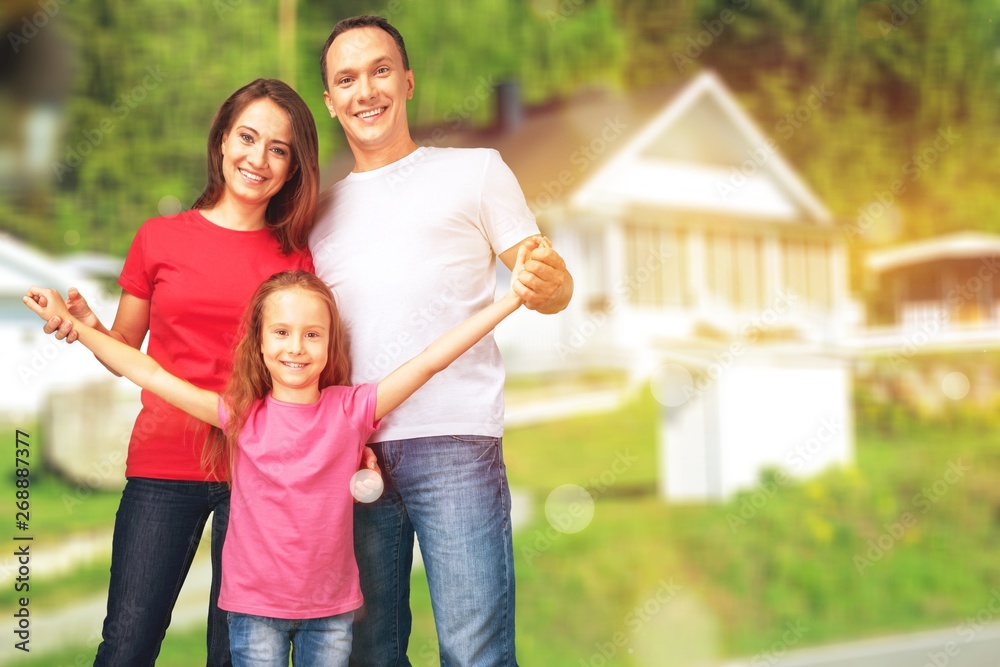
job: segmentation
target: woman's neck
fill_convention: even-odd
[[[239,231],[255,231],[266,228],[266,221],[265,217],[266,205],[252,204],[245,204],[228,197],[224,197],[212,207],[201,209],[201,214],[212,223],[224,228]]]

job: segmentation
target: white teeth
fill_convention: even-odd
[[[359,113],[357,117],[363,118],[367,118],[375,116],[380,114],[384,110],[384,106],[383,108],[374,109],[367,111]]]
[[[251,173],[241,169],[240,172],[243,176],[249,179],[254,181],[261,182],[264,180],[263,177]]]
[[[302,368],[306,365],[302,363],[286,362],[281,362],[285,365],[290,368],[296,369],[301,368]]]

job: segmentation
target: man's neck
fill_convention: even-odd
[[[371,171],[383,167],[399,160],[409,155],[420,147],[408,136],[405,141],[398,144],[381,149],[368,150],[351,145],[351,148],[355,158],[355,165],[352,172],[362,172]]]

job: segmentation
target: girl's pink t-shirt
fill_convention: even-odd
[[[119,279],[122,289],[150,303],[148,353],[171,373],[205,389],[221,392],[230,374],[235,339],[244,310],[257,286],[274,273],[292,269],[314,270],[308,252],[282,254],[279,243],[270,230],[238,231],[216,226],[195,209],[175,215],[150,219],[136,233]],[[208,427],[145,389],[141,394],[143,407],[137,418],[129,442],[126,476],[176,480],[204,481],[212,478],[204,472],[200,461]]]
[[[228,611],[284,619],[307,619],[335,615],[359,608],[363,601],[355,558],[353,534],[353,499],[349,482],[359,467],[364,444],[375,429],[376,384],[333,386],[323,389],[318,402],[306,405],[280,402],[269,396],[255,404],[239,437],[234,461],[229,526],[224,548],[219,607]],[[224,430],[229,416],[221,400],[218,414]]]

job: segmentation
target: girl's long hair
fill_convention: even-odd
[[[192,207],[196,209],[210,208],[220,201],[225,191],[225,180],[222,170],[222,143],[241,113],[252,103],[261,99],[269,99],[285,111],[291,124],[291,177],[268,203],[265,213],[265,223],[279,241],[283,252],[300,251],[306,248],[310,231],[314,225],[320,178],[317,129],[310,108],[291,87],[278,79],[257,79],[236,91],[223,103],[217,112],[209,132],[208,148],[207,185]]]
[[[296,289],[312,294],[328,307],[331,319],[327,363],[319,378],[319,388],[350,384],[350,371],[349,348],[344,326],[331,291],[317,276],[304,271],[285,271],[271,276],[257,288],[244,314],[239,331],[238,343],[235,349],[232,373],[222,397],[229,414],[225,433],[217,427],[211,428],[202,458],[202,464],[206,471],[220,479],[228,479],[238,438],[255,403],[265,397],[272,388],[272,379],[265,365],[261,349],[264,320],[264,307],[269,297],[281,291]]]

